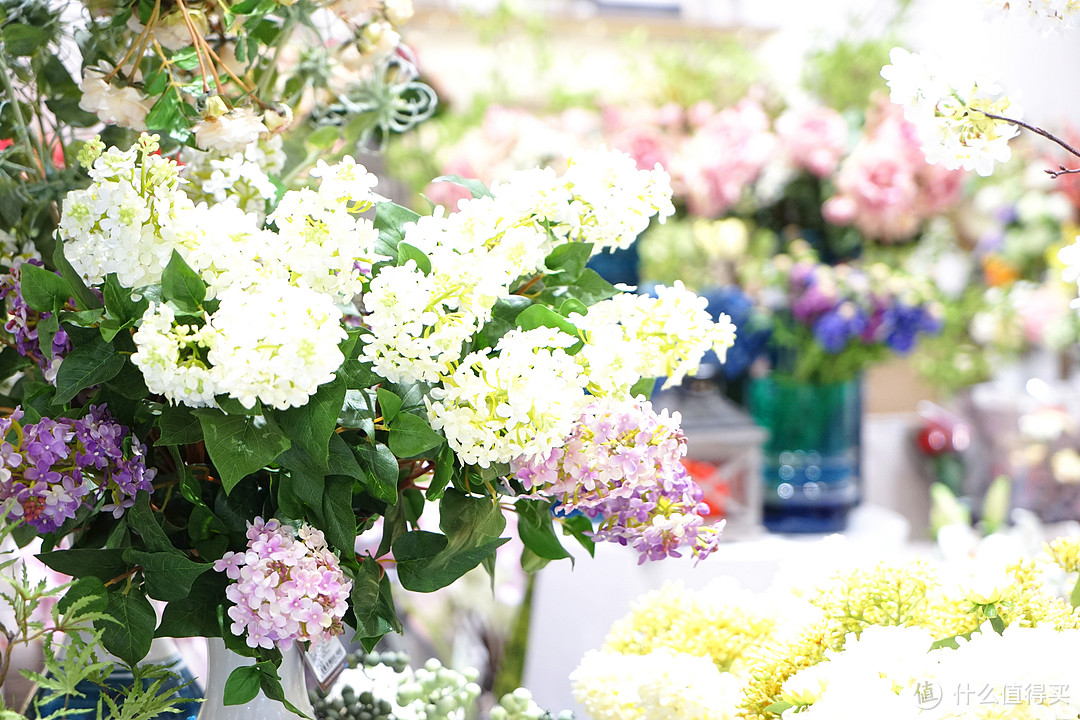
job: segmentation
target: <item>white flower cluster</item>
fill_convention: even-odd
[[[203,151],[186,147],[181,152],[180,159],[183,164],[182,177],[189,181],[184,190],[195,203],[206,202],[210,207],[226,203],[235,205],[247,213],[254,213],[261,222],[266,212],[266,205],[275,199],[277,190],[270,177],[280,173],[284,166],[285,158],[280,134],[246,146],[242,153],[226,153],[215,151]]]
[[[64,198],[58,232],[65,245],[65,253],[74,268],[88,284],[100,284],[108,273],[116,273],[120,283],[126,287],[138,287],[158,282],[173,250],[191,229],[191,213],[195,207],[183,192],[177,163],[154,153],[158,148],[155,136],[142,135],[138,144],[126,151],[112,148],[104,152],[90,152],[85,159],[96,158],[87,163],[92,184],[88,188],[70,191]]]
[[[196,407],[212,406],[219,388],[206,361],[212,337],[210,325],[177,324],[175,312],[168,304],[151,303],[133,337],[137,350],[132,356],[132,361],[141,372],[150,392],[164,395],[171,402]]]
[[[905,118],[915,126],[928,162],[954,169],[974,170],[984,177],[992,172],[994,162],[1006,162],[1012,154],[1007,142],[1019,132],[1017,125],[986,115],[1005,116],[1018,120],[1023,117],[1020,108],[1002,95],[998,85],[983,78],[946,74],[934,59],[894,47],[890,54],[891,64],[882,68],[881,74],[888,82],[892,102],[903,106]]]
[[[583,705],[592,720],[734,720],[741,697],[739,682],[729,673],[721,673],[711,659],[661,648],[644,655],[635,655],[603,651],[589,651],[570,676],[575,700]]]
[[[264,257],[286,270],[288,280],[294,284],[332,295],[340,303],[347,303],[362,290],[372,263],[388,258],[375,252],[378,233],[370,219],[357,217],[356,213],[369,209],[378,198],[372,191],[376,178],[349,156],[337,164],[331,167],[321,160],[311,174],[321,180],[318,190],[303,189],[287,191],[268,220],[277,226],[273,247],[264,250]]]
[[[1025,627],[1011,626],[999,635],[987,623],[968,640],[959,637],[956,650],[948,647],[927,651],[933,639],[929,632],[920,628],[871,626],[857,638],[850,634],[842,652],[827,652],[827,659],[794,675],[785,682],[781,697],[794,705],[784,712],[784,718],[843,720],[866,717],[867,707],[878,717],[925,717],[941,720],[952,718],[1071,718],[1080,713],[1080,698],[1072,691],[1080,681],[1080,673],[1074,664],[1062,661],[1080,639],[1080,630],[1057,631],[1051,626]]]
[[[105,80],[106,73],[99,69],[87,68],[79,85],[81,95],[78,107],[97,116],[105,124],[114,124],[140,131],[146,131],[146,118],[154,102],[134,88],[114,86]]]
[[[221,293],[219,308],[199,327],[189,324],[177,325],[174,311],[167,305],[151,304],[134,336],[137,351],[131,360],[141,370],[149,390],[190,406],[212,406],[215,395],[226,394],[250,409],[257,400],[279,409],[304,405],[321,384],[331,381],[344,359],[338,345],[347,335],[341,325],[342,314],[330,296],[278,280],[268,280],[248,289],[232,288]]]
[[[155,303],[147,310],[134,337],[137,351],[133,359],[145,374],[148,387],[174,401],[196,406],[212,405],[215,395],[225,394],[252,408],[257,400],[277,408],[303,405],[320,384],[330,381],[344,359],[337,344],[346,337],[338,304],[347,303],[363,289],[370,264],[383,258],[373,251],[379,236],[371,220],[356,216],[373,205],[375,177],[349,158],[332,167],[320,161],[313,175],[322,179],[318,189],[287,192],[271,219],[277,231],[264,228],[261,219],[229,201],[195,205],[185,194],[177,163],[157,155],[157,138],[144,135],[132,150],[105,150],[99,141],[90,142],[79,156],[91,169],[92,186],[66,195],[59,231],[70,262],[91,286],[100,284],[108,273],[115,273],[123,286],[134,288],[158,283],[174,249],[208,285],[207,296],[220,302],[213,315],[176,317],[175,308]],[[236,189],[221,188],[227,199]]]
[[[1025,15],[1033,26],[1045,35],[1074,28],[1077,22],[1077,17],[1080,13],[1080,3],[1076,0],[1009,0],[1004,2],[1000,0],[986,0],[988,15],[992,18],[1003,18],[1018,15]]]
[[[441,208],[432,216],[421,218],[406,228],[404,241],[429,256],[431,270],[425,274],[415,263],[383,269],[373,281],[365,302],[372,334],[363,351],[363,358],[372,362],[377,373],[393,381],[438,381],[461,357],[463,343],[490,319],[493,306],[519,278],[543,271],[545,257],[560,243],[575,241],[596,243],[593,250],[628,246],[658,213],[662,219],[672,213],[670,180],[662,170],[639,171],[630,157],[618,152],[592,152],[572,159],[567,173],[560,178],[550,169],[537,169],[516,173],[506,182],[493,186],[492,195],[463,201],[455,213],[445,214]]]
[[[533,456],[561,443],[573,427],[585,399],[584,388],[585,380],[577,363],[566,351],[577,339],[557,330],[542,327],[527,331],[514,330],[506,334],[496,345],[497,356],[478,351],[465,357],[458,368],[425,398],[432,427],[442,431],[462,462],[487,467],[494,463],[505,463],[519,456]]]
[[[570,239],[593,243],[595,252],[605,248],[610,250],[628,248],[640,233],[646,229],[653,215],[657,215],[661,221],[675,213],[669,175],[658,166],[652,170],[639,170],[634,159],[626,154],[598,150],[579,153],[570,157],[563,181],[574,197],[571,207]]]
[[[714,350],[722,362],[735,339],[735,328],[726,314],[715,323],[707,310],[707,301],[684,287],[680,281],[670,287],[659,286],[654,297],[624,293],[590,307],[586,315],[571,314],[569,320],[586,333],[586,345],[578,355],[588,375],[590,390],[612,395],[627,391],[640,378],[667,377],[664,387],[680,384],[685,376],[695,372],[706,352]]]

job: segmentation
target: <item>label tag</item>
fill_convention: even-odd
[[[330,640],[324,640],[312,645],[303,653],[306,662],[323,692],[328,692],[334,682],[346,666],[346,649],[337,637]]]

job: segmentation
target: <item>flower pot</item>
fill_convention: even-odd
[[[750,408],[756,422],[769,431],[770,436],[765,445],[763,466],[764,498],[763,522],[770,531],[789,533],[835,532],[845,529],[849,512],[857,503],[860,495],[861,426],[862,408],[861,379],[825,384],[804,383],[780,376],[771,375],[752,381],[750,388]]]
[[[242,705],[224,705],[224,689],[229,676],[236,667],[254,664],[254,659],[236,654],[226,648],[221,638],[208,638],[208,652],[207,675],[205,679],[205,698],[197,720],[291,720],[296,720],[297,716],[292,713],[280,702],[269,698],[261,692],[251,701]],[[306,685],[303,659],[299,647],[295,644],[283,653],[283,661],[278,671],[286,697],[292,704],[309,717],[314,717],[314,711],[309,699]]]

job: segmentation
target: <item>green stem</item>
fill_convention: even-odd
[[[263,74],[260,78],[255,91],[255,97],[261,100],[273,75],[281,52],[288,41],[297,22],[298,16],[296,12],[290,10],[281,31],[275,41],[273,54]]]
[[[2,52],[0,52],[0,80],[6,96],[11,99],[11,105],[16,121],[16,128],[20,142],[29,153],[31,157],[36,157],[38,162],[38,170],[41,174],[41,179],[45,180],[45,173],[42,164],[42,152],[40,146],[35,147],[35,143],[31,141],[32,136],[14,88],[10,80],[10,71]]]
[[[525,664],[525,658],[528,645],[536,575],[528,574],[525,595],[516,617],[512,633],[506,645],[498,672],[493,683],[493,694],[496,700],[522,686]]]

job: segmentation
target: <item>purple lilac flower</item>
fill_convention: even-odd
[[[346,611],[352,583],[343,576],[337,557],[328,548],[322,532],[308,525],[302,525],[298,532],[274,519],[266,521],[257,516],[247,529],[248,549],[245,553],[228,552],[213,564],[215,571],[224,572],[232,582],[226,590],[226,596],[234,605],[228,609],[233,634],[245,637],[247,646],[286,649],[295,641],[317,641],[334,637],[344,631],[341,619]]]
[[[681,548],[688,548],[700,560],[716,549],[720,526],[706,526],[702,516],[708,513],[701,488],[693,482],[681,461],[686,452],[686,440],[678,425],[679,415],[655,414],[649,401],[600,398],[587,405],[565,443],[535,457],[516,459],[511,465],[517,479],[535,493],[559,500],[558,512],[565,515],[577,510],[592,518],[601,518],[600,525],[593,535],[596,541],[609,541],[631,546],[640,552],[639,562],[680,555]]]
[[[129,435],[128,429],[112,420],[101,406],[91,406],[81,419],[42,419],[35,424],[19,425],[24,413],[18,408],[8,417],[0,419],[0,504],[9,519],[23,518],[40,532],[54,532],[83,505],[95,506],[104,499],[103,510],[112,512],[116,518],[134,504],[138,491],[151,492],[156,470],[145,465],[145,446],[131,435],[130,453],[125,453],[124,445]]]
[[[60,364],[63,358],[71,349],[70,339],[65,331],[61,328],[53,335],[49,354],[42,352],[39,341],[38,326],[41,320],[51,317],[50,311],[42,313],[29,308],[21,294],[21,264],[13,267],[9,273],[0,279],[0,299],[6,299],[8,318],[4,326],[5,330],[13,335],[16,349],[22,356],[31,358],[41,369],[46,381],[54,382]],[[41,267],[41,261],[34,259],[25,261]]]

